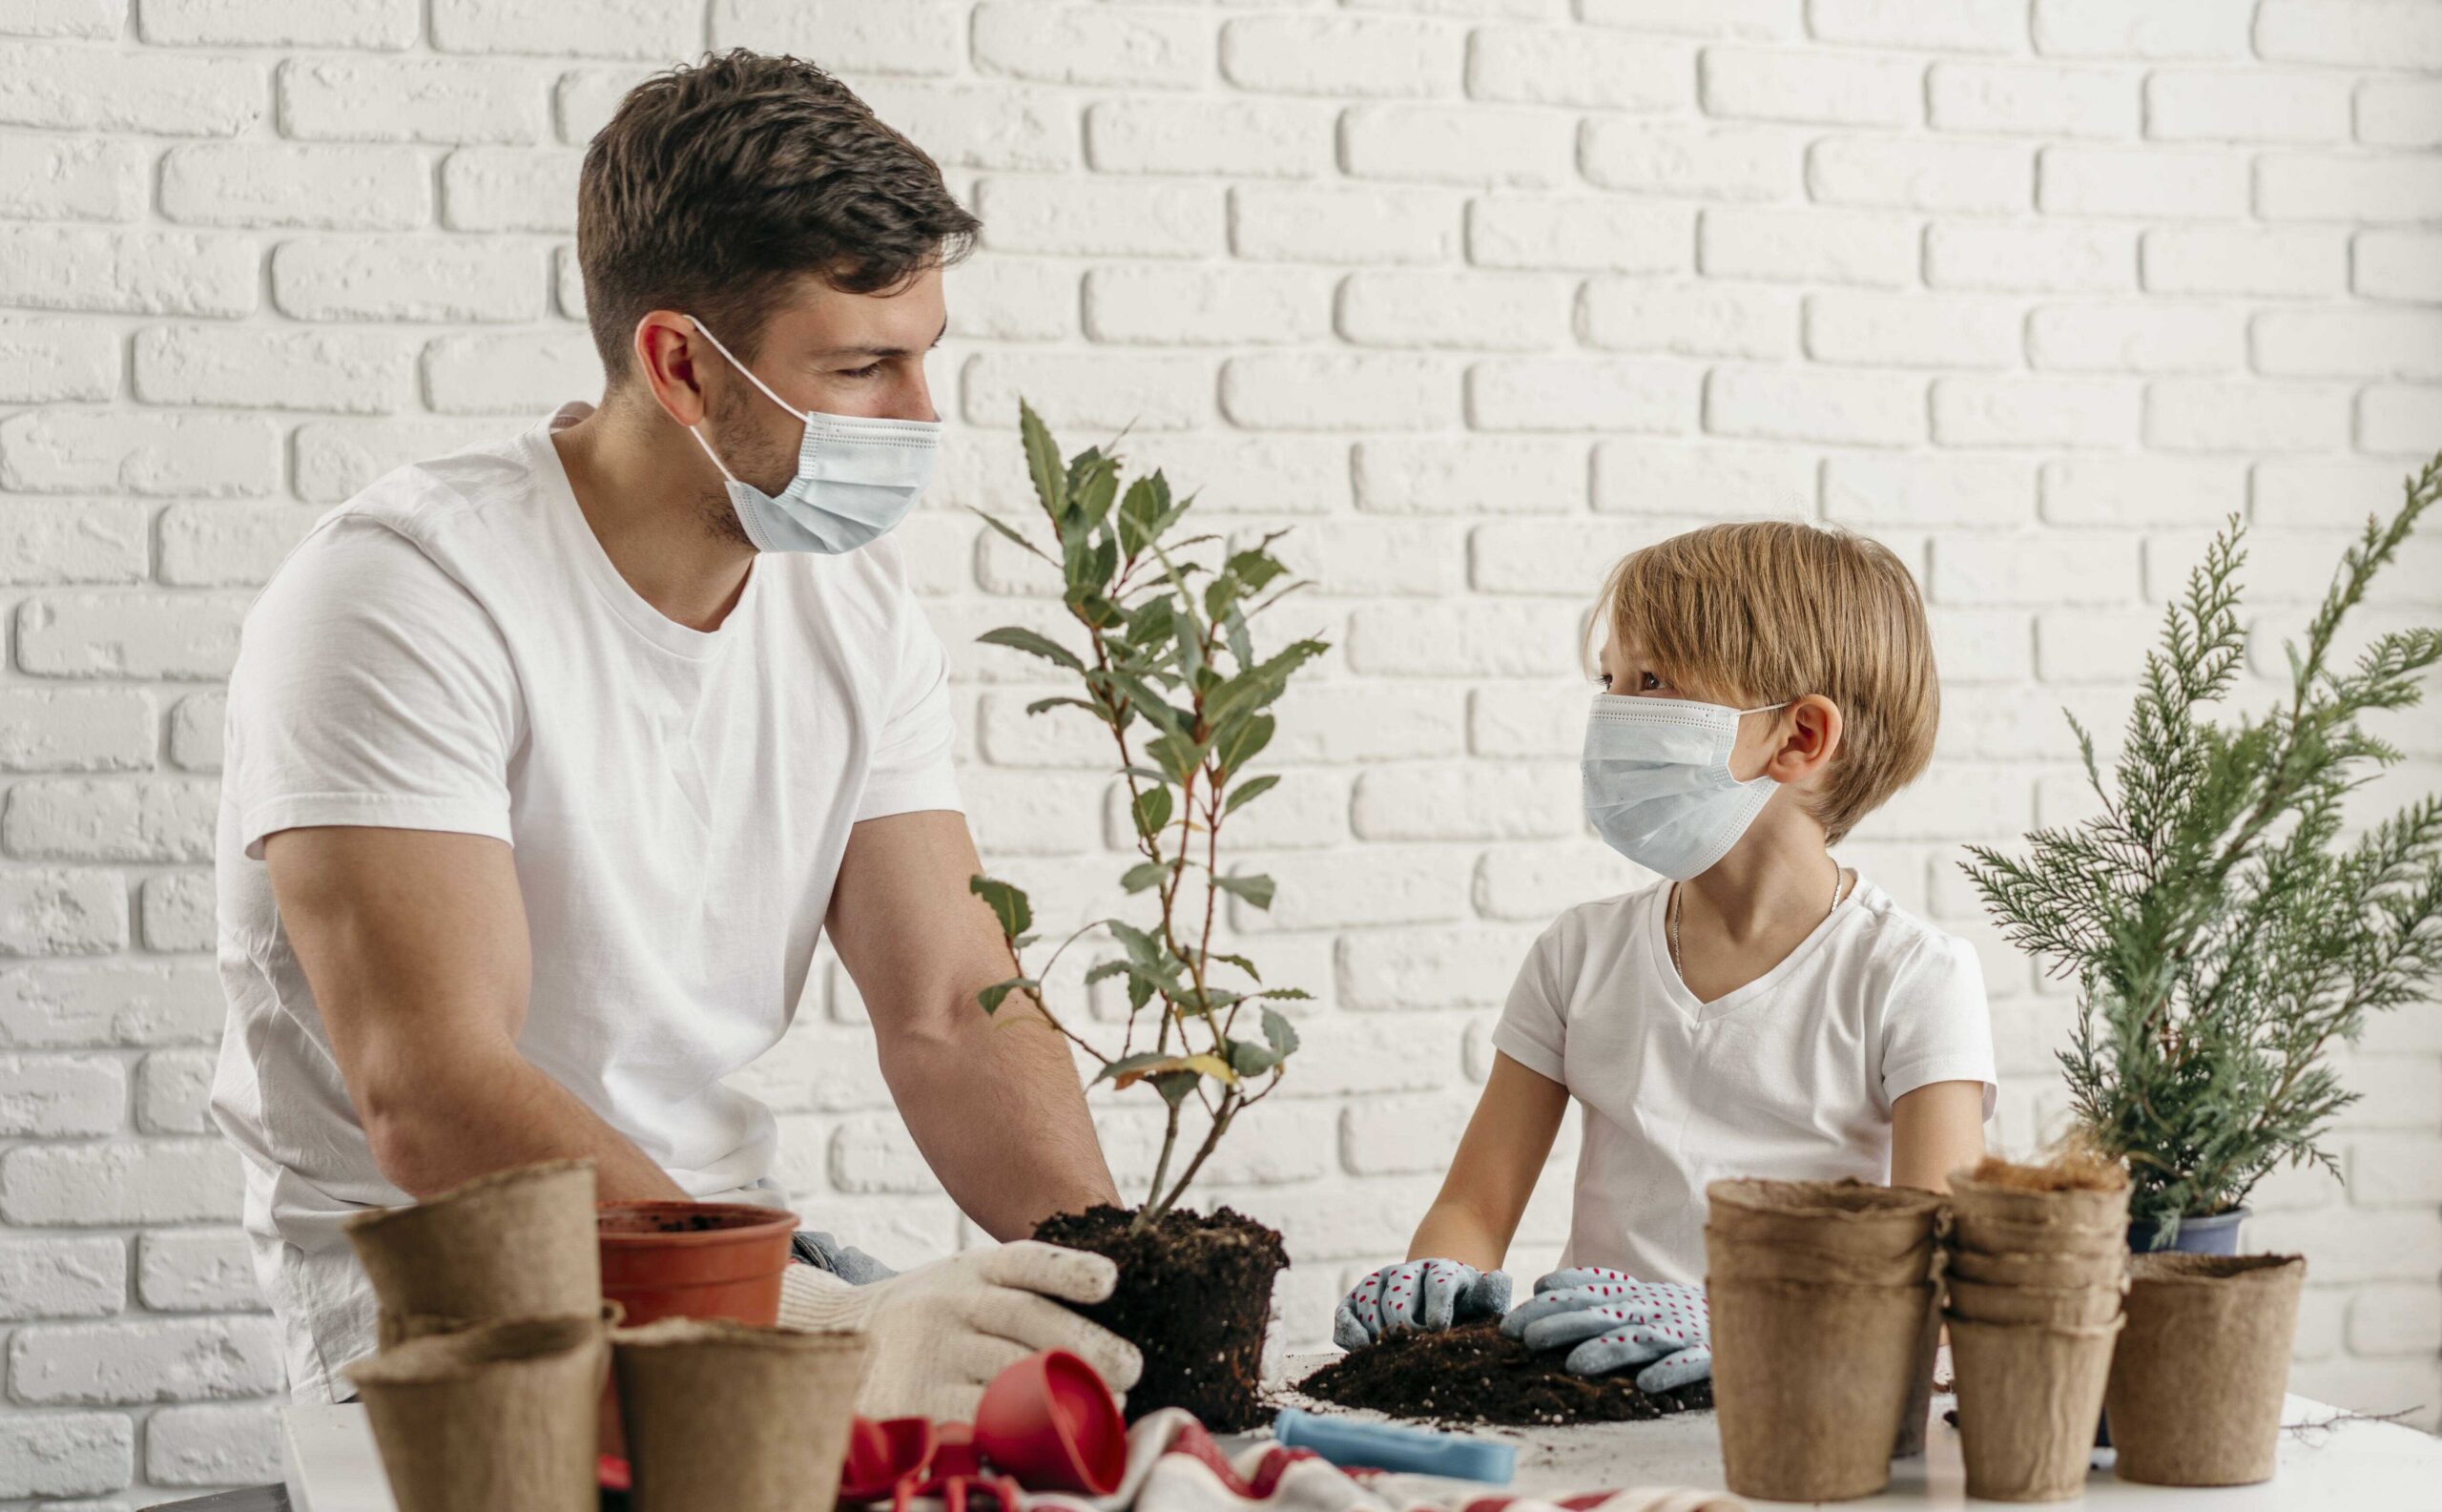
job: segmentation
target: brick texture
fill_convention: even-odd
[[[634,80],[708,46],[790,49],[831,66],[939,160],[985,224],[977,255],[948,277],[953,326],[932,378],[953,427],[937,495],[906,528],[916,580],[952,652],[968,792],[984,851],[1078,922],[1121,866],[1104,749],[1022,709],[1049,689],[973,634],[1042,611],[1034,578],[957,506],[1019,502],[1014,402],[1023,393],[1071,439],[1118,431],[1229,526],[1295,525],[1285,546],[1318,589],[1283,609],[1337,648],[1281,711],[1282,789],[1245,820],[1280,904],[1232,922],[1271,979],[1309,987],[1308,1057],[1212,1168],[1211,1192],[1284,1227],[1295,1258],[1287,1342],[1314,1345],[1348,1270],[1399,1253],[1489,1064],[1485,1034],[1525,942],[1558,908],[1638,880],[1583,831],[1573,791],[1584,607],[1618,553],[1708,518],[1795,515],[1877,533],[1924,582],[1947,687],[1941,754],[1924,780],[1859,829],[1851,857],[1983,952],[2005,1082],[1996,1139],[2023,1151],[2053,1128],[2069,1001],[1997,942],[1953,862],[2080,802],[2060,705],[2116,731],[2142,644],[2204,533],[2232,510],[2254,523],[2266,622],[2295,621],[2349,530],[2442,436],[2442,6],[2426,0],[1232,0],[1227,5],[967,0],[6,0],[0,14],[0,1504],[138,1506],[275,1473],[279,1352],[239,1238],[237,1167],[205,1111],[218,1025],[210,860],[224,679],[248,599],[315,516],[394,466],[497,436],[599,384],[570,244],[582,149]],[[2350,1182],[2285,1176],[2251,1237],[2312,1256],[2300,1386],[2371,1412],[2442,1403],[2442,1044],[2430,1008],[2379,1025],[2343,1072],[2366,1095],[2336,1148]],[[743,1078],[780,1111],[783,1178],[809,1215],[900,1263],[970,1239],[892,1116],[855,990],[827,963],[784,1045]],[[2422,547],[2380,607],[2387,626],[2432,622],[2442,590]],[[1556,1253],[1566,1183],[1547,1178],[1511,1266],[1529,1277]],[[2431,708],[2391,732],[2414,759],[2385,794],[2432,786],[2442,726]],[[1150,1164],[1139,1105],[1096,1098],[1116,1168]]]

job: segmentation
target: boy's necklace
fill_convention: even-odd
[[[1681,945],[1681,922],[1684,913],[1684,892],[1681,884],[1674,883],[1671,893],[1667,941],[1674,968],[1685,982],[1685,972]],[[1834,887],[1825,918],[1830,918],[1842,901],[1844,886],[1850,881],[1846,868],[1835,868]]]

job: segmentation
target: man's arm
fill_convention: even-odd
[[[509,846],[485,836],[386,828],[320,827],[284,830],[266,839],[263,854],[283,924],[309,980],[344,1080],[382,1172],[408,1193],[424,1197],[489,1172],[548,1158],[590,1157],[604,1200],[683,1199],[687,1194],[627,1139],[518,1053],[515,1044],[527,1011],[531,964],[528,932]]]
[[[988,909],[967,887],[981,865],[962,814],[926,810],[867,819],[853,826],[826,926],[875,1025],[881,1070],[922,1155],[962,1210],[998,1239],[1024,1238],[1048,1215],[1119,1201],[1066,1043],[1045,1024],[1032,1001],[1014,994],[989,1018],[976,1002],[979,988],[1015,974],[1008,951]]]

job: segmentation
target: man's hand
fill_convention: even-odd
[[[510,849],[496,839],[464,834],[364,827],[318,827],[279,831],[265,839],[264,856],[283,925],[308,980],[345,1084],[382,1174],[410,1195],[426,1196],[492,1171],[549,1158],[590,1157],[603,1200],[685,1199],[686,1193],[631,1143],[519,1053],[515,1044],[526,1015],[531,970],[529,942]]]
[[[924,1416],[937,1419],[972,1420],[984,1385],[1006,1367],[1042,1349],[1063,1349],[1084,1357],[1116,1393],[1124,1393],[1140,1377],[1142,1359],[1135,1347],[1062,1304],[1105,1300],[1115,1284],[1117,1269],[1107,1257],[1028,1240],[957,1254],[884,1280],[858,1287],[810,1266],[792,1265],[785,1275],[779,1323],[807,1330],[856,1329],[872,1336],[875,1353],[857,1406],[867,1417]]]
[[[1569,1349],[1562,1367],[1574,1375],[1599,1376],[1635,1368],[1637,1389],[1653,1394],[1710,1377],[1709,1307],[1702,1288],[1671,1283],[1641,1282],[1618,1271],[1590,1267],[1559,1271],[1537,1281],[1534,1296],[1509,1314],[1500,1330],[1536,1350]]]
[[[979,989],[1016,974],[1013,962],[987,906],[969,891],[969,879],[982,869],[962,814],[926,810],[866,820],[855,825],[842,860],[827,927],[874,1025],[882,1072],[921,1152],[960,1208],[997,1238],[1024,1238],[1046,1216],[1118,1201],[1068,1050],[1029,998],[1013,993],[991,1017],[977,1003]]]
[[[1335,1310],[1334,1339],[1340,1348],[1354,1350],[1395,1332],[1442,1330],[1461,1322],[1500,1316],[1508,1307],[1512,1279],[1502,1271],[1484,1273],[1458,1261],[1438,1258],[1409,1261],[1376,1269],[1361,1279]]]

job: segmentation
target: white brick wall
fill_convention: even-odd
[[[1939,764],[1856,837],[1852,859],[1985,950],[2007,1080],[1998,1136],[2023,1149],[2062,1106],[2051,1062],[2068,1002],[2000,947],[1951,864],[1958,846],[2079,811],[2059,704],[2116,729],[2137,650],[2204,530],[2234,508],[2266,527],[2251,608],[2268,628],[2294,625],[2347,531],[2442,429],[2442,0],[11,0],[0,6],[0,1509],[55,1497],[117,1507],[269,1474],[276,1357],[236,1237],[235,1165],[200,1115],[220,1005],[210,967],[209,830],[222,678],[249,594],[315,513],[398,463],[494,435],[596,383],[568,245],[579,148],[634,77],[710,44],[789,48],[834,65],[941,159],[987,223],[933,375],[960,434],[910,542],[961,672],[963,748],[983,844],[1059,918],[1116,890],[1099,747],[1023,713],[1030,670],[967,638],[1045,606],[956,506],[1015,500],[1014,399],[1027,394],[1075,445],[1116,427],[1233,522],[1279,524],[1320,587],[1296,613],[1337,644],[1274,746],[1292,779],[1248,827],[1282,884],[1276,914],[1240,921],[1270,975],[1320,992],[1292,1087],[1217,1162],[1211,1192],[1284,1226],[1296,1257],[1288,1333],[1311,1343],[1348,1271],[1402,1246],[1490,1056],[1482,1036],[1522,944],[1556,908],[1631,880],[1575,819],[1576,630],[1600,569],[1622,549],[1707,517],[1787,512],[1878,532],[1927,583],[1950,692]],[[2442,1020],[2430,1010],[2380,1022],[2344,1067],[2368,1096],[2334,1140],[2351,1185],[2287,1175],[2262,1191],[2254,1238],[2313,1256],[2298,1387],[2370,1410],[2442,1403]],[[889,1113],[853,991],[827,968],[797,1031],[748,1079],[782,1111],[785,1170],[810,1214],[900,1261],[962,1238]],[[2387,594],[2393,622],[2442,609],[2430,546]],[[1529,1219],[1520,1269],[1549,1258],[1565,1222],[1559,1171]],[[1141,1178],[1150,1155],[1129,1104],[1101,1108],[1116,1165]],[[2442,717],[2396,731],[2415,761],[2393,794],[2435,780]]]

